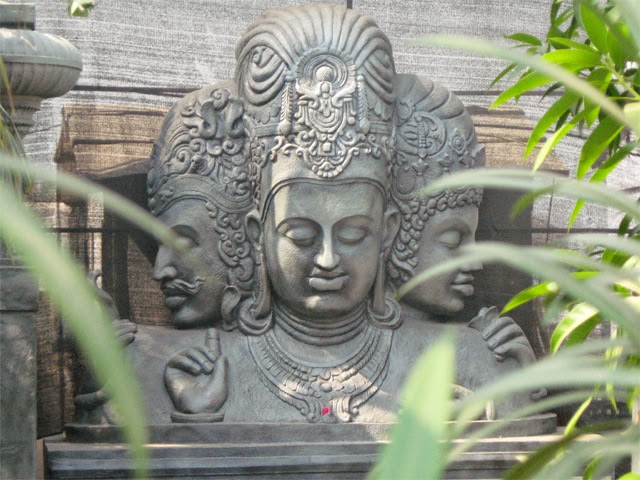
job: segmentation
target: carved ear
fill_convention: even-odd
[[[385,251],[392,246],[400,227],[401,219],[400,213],[395,206],[390,205],[386,208],[384,223],[384,235],[383,244]]]
[[[261,244],[262,230],[262,226],[258,212],[254,209],[246,215],[245,220],[245,226],[248,238],[254,247]]]

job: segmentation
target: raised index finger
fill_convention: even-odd
[[[207,331],[205,341],[205,347],[213,358],[216,359],[221,355],[221,349],[219,333],[217,329],[213,328],[209,328]]]

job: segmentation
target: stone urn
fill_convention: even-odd
[[[36,478],[36,314],[38,306],[38,285],[28,270],[8,254],[0,241],[0,366],[0,432],[0,478]],[[33,124],[33,114],[39,109],[42,99],[60,96],[68,92],[75,84],[81,72],[82,65],[79,53],[71,43],[58,36],[34,31],[35,21],[35,6],[26,4],[10,4],[0,1],[0,54],[6,74],[6,80],[0,74],[0,104],[16,126],[22,140]]]
[[[3,81],[0,82],[0,100],[3,107],[10,114],[22,137],[27,134],[33,123],[33,115],[39,108],[42,99],[61,96],[68,92],[76,83],[82,70],[82,62],[78,50],[67,40],[59,36],[35,31],[35,7],[31,4],[8,4],[0,2],[0,55],[7,73],[8,85]],[[12,99],[13,111],[10,107]]]

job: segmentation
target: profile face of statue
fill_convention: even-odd
[[[415,277],[434,265],[455,257],[462,246],[475,243],[475,235],[478,223],[478,206],[469,204],[461,207],[448,208],[443,211],[437,211],[425,224],[419,250],[416,256],[418,262],[414,270]],[[416,308],[438,315],[451,315],[463,310],[465,299],[473,295],[474,291],[472,283],[474,279],[473,272],[480,270],[481,264],[469,264],[458,270],[431,278],[417,286],[405,295],[402,301]]]
[[[174,326],[180,328],[192,328],[212,325],[214,320],[220,318],[220,312],[222,293],[227,283],[227,267],[218,254],[219,235],[214,229],[212,220],[203,200],[193,199],[181,199],[167,208],[158,218],[179,235],[180,239],[189,249],[197,265],[194,267],[169,247],[161,245],[155,261],[153,279],[159,282],[164,296],[164,305],[171,310],[171,321]]]
[[[362,182],[327,184],[304,183],[300,182],[286,186],[277,192],[269,206],[263,228],[265,259],[273,291],[283,305],[304,318],[328,321],[351,312],[365,301],[375,279],[386,228],[383,194],[374,184]]]

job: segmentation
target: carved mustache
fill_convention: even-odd
[[[184,294],[186,295],[193,296],[199,292],[207,277],[200,277],[196,276],[192,283],[185,281],[187,280],[177,279],[170,280],[163,284],[162,290],[165,296],[171,296]]]

